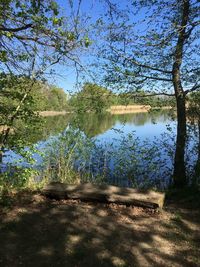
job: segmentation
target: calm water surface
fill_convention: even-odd
[[[35,144],[38,143],[43,143],[48,140],[51,136],[56,136],[63,132],[67,127],[72,126],[79,129],[81,131],[88,137],[97,139],[103,142],[109,142],[114,138],[118,138],[120,133],[124,132],[124,135],[128,135],[130,133],[135,132],[135,135],[143,139],[147,138],[151,139],[154,137],[159,137],[162,133],[166,132],[166,125],[170,125],[174,128],[176,122],[172,118],[170,111],[162,110],[164,111],[157,111],[146,113],[139,113],[119,115],[112,115],[108,113],[104,114],[86,114],[78,116],[73,115],[45,117],[40,125],[37,126],[32,129],[22,127],[19,136],[15,134],[14,139],[23,138],[27,140],[27,142]]]
[[[119,115],[103,114],[85,114],[81,116],[67,115],[69,116],[62,116],[46,117],[40,127],[36,127],[35,131],[27,129],[21,130],[21,135],[30,143],[37,144],[38,149],[42,151],[50,140],[57,137],[70,126],[80,130],[86,136],[93,139],[102,147],[106,144],[112,144],[116,145],[120,142],[122,135],[126,138],[130,134],[134,134],[135,137],[139,137],[141,142],[147,139],[150,142],[156,138],[160,139],[162,134],[167,131],[167,125],[175,129],[176,123],[172,118],[170,112],[165,110],[166,111],[159,111],[147,113],[139,113]],[[120,173],[121,174],[114,175],[110,172],[110,182],[113,184],[117,184],[129,186],[126,178],[125,185],[121,180],[125,181],[123,176],[127,177],[127,171],[129,166],[124,165],[124,175]],[[117,157],[122,157],[122,161],[126,158],[130,157],[129,152],[118,156],[116,150],[116,158],[110,159],[109,166],[111,172],[118,167]],[[5,162],[12,162],[20,157],[11,151],[10,150],[5,158]],[[38,165],[41,164],[41,158],[35,155]]]

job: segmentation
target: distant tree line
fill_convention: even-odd
[[[56,86],[48,84],[38,80],[32,80],[24,76],[17,76],[1,74],[0,85],[0,105],[1,111],[0,118],[5,117],[5,120],[9,114],[15,110],[19,104],[21,100],[23,95],[28,91],[30,87],[35,87],[28,96],[24,104],[24,108],[22,108],[20,112],[25,113],[29,112],[30,113],[38,111],[51,110],[61,111],[62,110],[66,110],[68,106],[67,95],[64,90]]]
[[[149,96],[144,92],[146,91],[140,90],[136,95],[131,92],[115,93],[108,89],[99,85],[91,83],[85,83],[82,88],[82,90],[72,96],[69,101],[69,105],[71,109],[79,113],[88,112],[101,113],[103,112],[112,105],[132,105],[136,104],[145,105],[149,105],[153,107],[171,106],[175,106],[175,100],[168,96]]]
[[[50,85],[41,83],[39,82],[36,87],[36,90],[32,93],[35,95],[35,99],[37,99],[36,103],[38,112],[39,111],[51,110],[60,111],[67,110],[68,108],[68,96],[64,91],[64,90],[54,85]]]
[[[83,86],[81,91],[75,94],[70,98],[69,103],[73,110],[79,112],[77,113],[89,112],[100,113],[102,112],[112,104],[112,99],[113,93],[107,89],[98,85],[90,83],[85,83]]]

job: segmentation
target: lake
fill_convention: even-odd
[[[162,111],[147,112],[117,115],[112,115],[108,113],[102,114],[92,114],[90,113],[82,115],[76,116],[71,115],[63,116],[46,117],[44,120],[46,121],[43,129],[42,138],[57,134],[57,133],[61,132],[70,125],[79,128],[86,136],[99,139],[103,142],[109,142],[114,137],[118,136],[117,130],[121,131],[125,134],[135,131],[136,135],[143,139],[148,138],[152,139],[154,136],[158,137],[166,131],[166,125],[176,125],[171,115],[172,115],[170,111],[164,110],[160,110]],[[37,133],[38,139],[39,137]]]
[[[171,160],[169,155],[170,147],[169,137],[163,137],[170,125],[172,128],[171,135],[176,126],[176,122],[172,119],[171,112],[166,110],[157,111],[119,115],[103,114],[87,114],[76,116],[72,114],[61,116],[45,117],[39,127],[35,127],[35,129],[24,128],[20,133],[22,138],[26,138],[28,143],[37,144],[37,149],[44,152],[45,155],[41,158],[37,153],[34,156],[37,168],[45,162],[45,156],[51,154],[58,153],[58,140],[62,142],[62,147],[65,147],[66,154],[69,154],[69,144],[73,143],[77,146],[73,132],[69,130],[78,131],[82,135],[80,144],[76,149],[72,158],[70,162],[79,173],[90,173],[90,178],[103,177],[103,182],[124,186],[143,185],[147,183],[151,185],[155,184],[163,188],[169,181],[169,171],[172,166]],[[14,152],[8,151],[4,161],[6,163],[15,161],[21,159]],[[160,142],[164,143],[164,138],[167,138],[168,145],[167,151]],[[58,165],[56,161],[58,157],[54,155],[54,165]],[[20,164],[26,166],[26,162],[22,160]],[[164,173],[166,178],[162,180]],[[173,148],[173,141],[171,145]]]

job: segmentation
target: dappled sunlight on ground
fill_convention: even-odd
[[[160,266],[158,267],[167,266],[200,266],[200,259],[198,258],[200,254],[200,234],[198,230],[200,226],[200,220],[199,213],[194,216],[190,216],[195,211],[187,212],[182,210],[178,217],[175,210],[165,211],[158,213],[140,208],[126,207],[127,206],[87,203],[76,201],[48,201],[42,197],[33,195],[31,200],[22,204],[20,201],[12,208],[8,211],[1,211],[0,238],[1,242],[0,251],[0,266],[10,267],[21,266],[57,266],[78,267],[86,266],[90,267],[107,266]]]

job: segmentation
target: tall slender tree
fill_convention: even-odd
[[[127,87],[131,92],[136,92],[142,88],[151,94],[158,95],[156,94],[170,95],[176,97],[177,117],[177,130],[176,147],[174,159],[174,169],[173,173],[174,183],[175,187],[184,187],[187,183],[185,162],[186,130],[186,95],[191,92],[200,89],[200,2],[197,0],[171,0],[167,1],[163,0],[130,1],[128,0],[118,5],[116,1],[105,0],[108,10],[104,25],[101,18],[99,22],[104,31],[103,36],[107,45],[100,49],[103,56],[102,61],[107,70],[106,81],[110,84],[119,85],[123,88]]]

